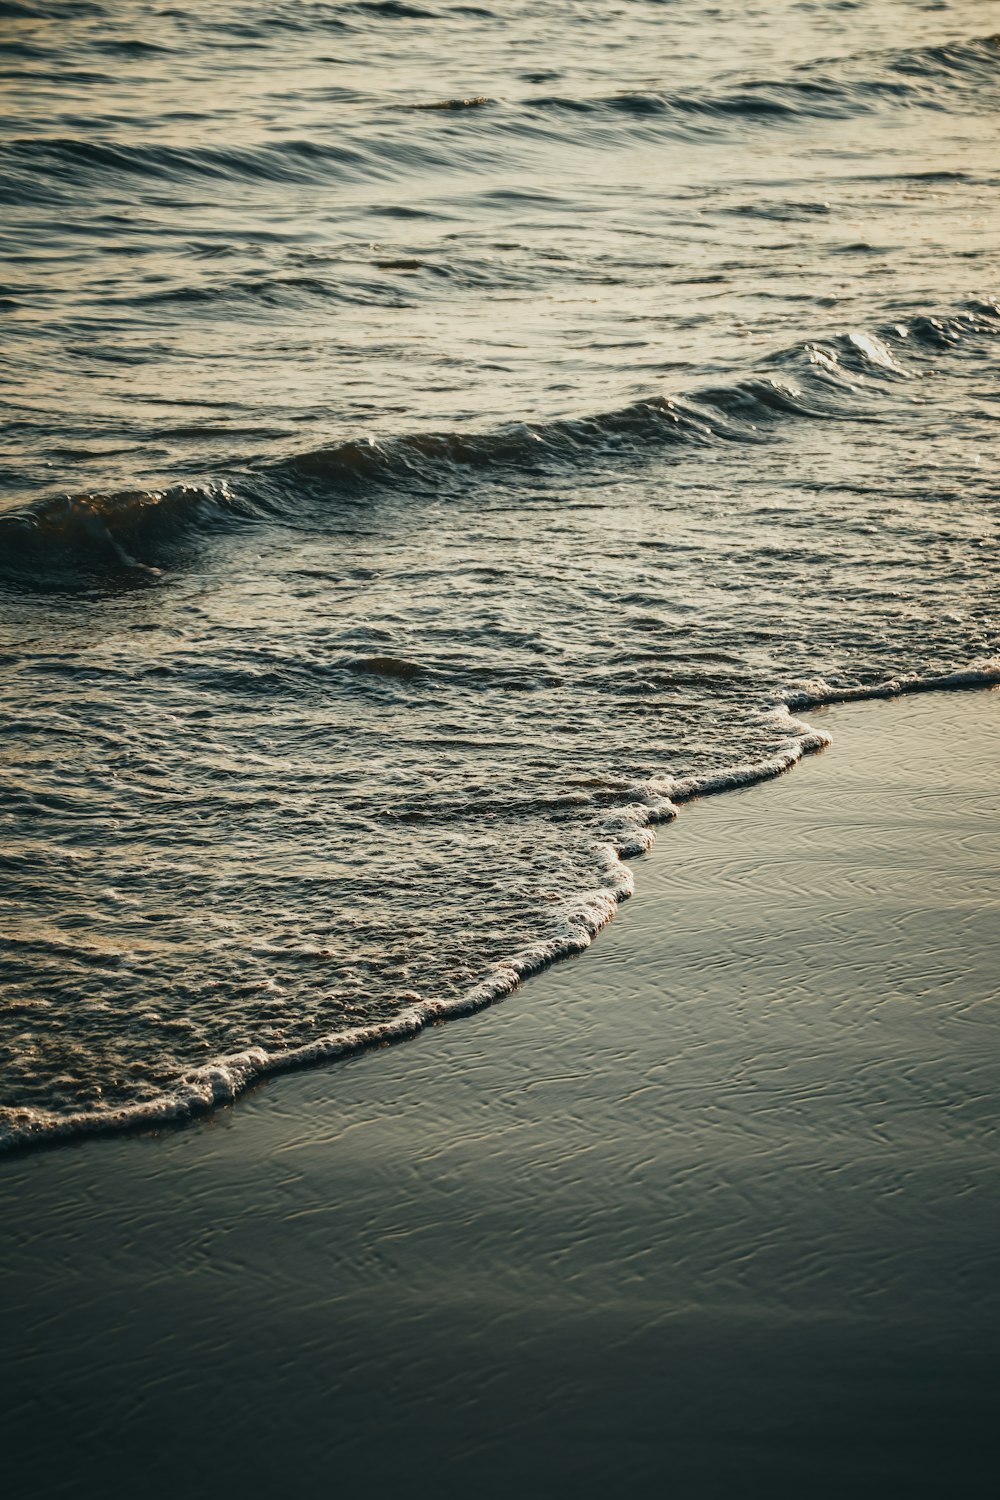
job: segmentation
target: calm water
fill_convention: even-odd
[[[395,3],[162,6],[3,0],[3,455],[0,479],[2,955],[3,1140],[187,1111],[296,1056],[326,1055],[501,993],[544,958],[583,945],[629,887],[626,859],[691,791],[774,771],[817,742],[783,708],[905,677],[997,673],[997,152],[1000,52],[992,3],[671,4],[509,0],[503,6]]]

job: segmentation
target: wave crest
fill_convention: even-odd
[[[165,563],[176,543],[256,520],[329,525],[338,505],[369,498],[381,490],[440,495],[453,486],[467,487],[469,475],[542,474],[594,461],[640,462],[668,446],[703,447],[729,443],[758,444],[774,440],[786,423],[801,421],[879,422],[888,411],[909,421],[912,408],[891,404],[922,358],[1000,334],[1000,305],[984,299],[951,316],[920,315],[873,330],[854,330],[829,339],[804,342],[770,356],[759,373],[673,397],[656,395],[592,416],[510,424],[490,431],[419,432],[394,438],[352,439],[251,466],[213,484],[56,497],[0,517],[0,576],[34,583],[64,582],[72,570],[150,572]]]

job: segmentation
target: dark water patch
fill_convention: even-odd
[[[344,9],[362,14],[401,20],[413,19],[422,20],[434,20],[440,18],[440,13],[420,6],[409,3],[405,0],[355,0]]]
[[[867,255],[872,254],[886,254],[886,247],[877,246],[865,241],[856,241],[843,244],[829,246],[830,253],[835,254]]]
[[[97,39],[93,44],[96,50],[108,53],[113,56],[120,56],[128,58],[165,57],[176,55],[177,49],[166,45],[137,37],[121,38],[110,37]]]
[[[137,491],[66,496],[40,502],[30,509],[0,515],[0,577],[16,583],[62,586],[86,585],[94,575],[110,572],[155,578],[158,568],[147,559],[155,555],[161,562],[179,542],[227,528],[237,516],[247,520],[261,513],[226,487],[176,486],[162,491]]]
[[[908,322],[909,334],[917,344],[925,348],[944,350],[953,348],[960,342],[963,330],[951,320],[925,315],[920,315]]]
[[[723,215],[737,218],[760,219],[782,223],[809,222],[818,217],[826,217],[830,212],[830,204],[824,203],[772,200],[761,201],[757,198],[728,204],[719,211]],[[783,250],[791,248],[788,244],[780,244],[772,248]]]
[[[445,99],[411,104],[404,107],[418,111],[456,111],[474,109],[495,105],[497,101],[485,95],[479,95],[470,97]]]
[[[887,180],[908,182],[939,183],[953,183],[966,182],[974,180],[973,174],[959,169],[947,170],[946,169],[893,174],[891,179],[881,178],[875,180]]]
[[[402,681],[410,681],[422,675],[424,670],[419,663],[389,655],[372,655],[349,658],[344,663],[351,671],[369,674],[379,677],[392,678]]]
[[[288,438],[294,435],[294,429],[287,427],[268,427],[228,425],[213,425],[209,423],[191,423],[165,426],[157,429],[159,437],[196,441],[204,439],[228,439],[247,438],[255,440],[264,439],[268,440]]]

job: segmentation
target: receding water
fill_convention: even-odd
[[[9,1141],[200,1108],[268,1069],[401,1032],[502,993],[539,962],[583,945],[630,887],[626,859],[686,795],[773,773],[819,742],[791,715],[822,699],[937,679],[997,679],[997,146],[1000,63],[995,6],[982,2],[716,5],[512,0],[500,7],[394,3],[161,6],[7,0],[0,8],[6,117],[0,147],[5,452],[0,469],[2,952],[3,1139]]]

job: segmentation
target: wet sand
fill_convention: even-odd
[[[638,893],[585,956],[551,969],[498,1008],[336,1067],[277,1079],[211,1120],[151,1137],[94,1140],[0,1160],[5,1492],[10,1496],[209,1493],[484,1495],[877,1496],[979,1493],[992,1471],[990,1432],[1000,1391],[997,1363],[997,968],[1000,787],[1000,694],[994,690],[844,706],[808,715],[835,743],[777,782],[687,806],[636,870]]]

